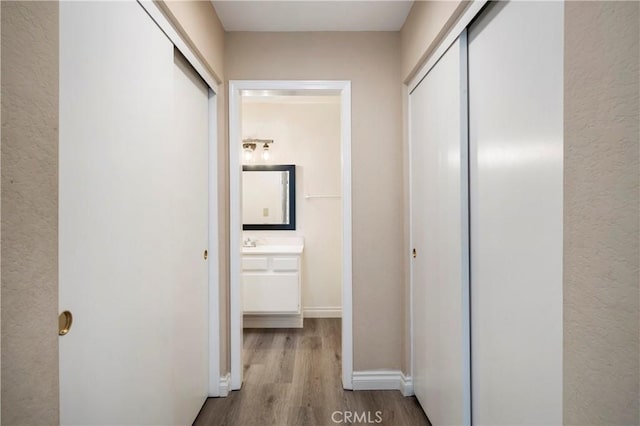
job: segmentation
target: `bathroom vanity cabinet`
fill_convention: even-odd
[[[266,244],[255,247],[243,247],[242,268],[242,284],[244,324],[244,328],[257,328],[302,327],[302,296],[301,273],[303,244]]]

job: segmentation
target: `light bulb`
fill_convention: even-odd
[[[263,149],[262,158],[264,161],[268,161],[270,157],[269,146],[266,142],[263,146]]]
[[[243,150],[245,162],[249,162],[253,160],[253,153],[256,147],[257,146],[253,143],[243,143]]]

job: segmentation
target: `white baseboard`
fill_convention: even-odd
[[[220,377],[220,381],[219,388],[220,397],[227,397],[229,393],[230,387],[230,372],[225,375]]]
[[[251,315],[245,314],[243,318],[243,328],[303,328],[303,315]]]
[[[405,396],[411,396],[414,394],[412,380],[410,376],[405,376],[403,372],[399,370],[370,370],[368,371],[354,371],[352,379],[353,390],[399,390]]]
[[[304,307],[304,318],[342,318],[342,309],[339,305],[335,307]]]
[[[410,376],[405,376],[402,372],[401,381],[401,388],[400,390],[404,397],[405,396],[412,396],[414,395],[414,391],[412,377]]]

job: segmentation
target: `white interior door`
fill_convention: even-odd
[[[430,71],[410,96],[411,180],[411,199],[412,241],[416,251],[412,269],[413,355],[414,392],[434,426],[470,424],[469,294],[468,267],[468,220],[466,102],[466,33],[463,33]]]
[[[60,194],[59,227],[60,279],[59,308],[71,310],[75,318],[70,333],[60,339],[61,424],[191,424],[207,395],[208,371],[207,305],[207,266],[202,253],[207,247],[207,212],[208,104],[207,89],[181,57],[174,56],[174,46],[136,2],[60,2]]]
[[[563,153],[563,2],[497,2],[490,6],[469,30],[469,90],[471,253],[473,423],[478,425],[562,424],[562,217]]]

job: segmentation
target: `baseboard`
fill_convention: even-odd
[[[338,306],[336,307],[304,307],[304,318],[342,318],[342,308]]]
[[[401,381],[401,388],[400,390],[404,397],[405,396],[412,396],[414,395],[414,391],[412,377],[410,376],[405,376],[402,372]]]
[[[219,387],[219,391],[220,397],[227,397],[229,393],[230,387],[230,372],[225,375],[220,377]]]
[[[405,376],[403,372],[399,370],[370,370],[368,371],[353,371],[352,381],[353,390],[399,390],[405,396],[413,396],[413,386],[411,376]]]
[[[243,315],[243,328],[303,328],[303,319],[302,315]]]

